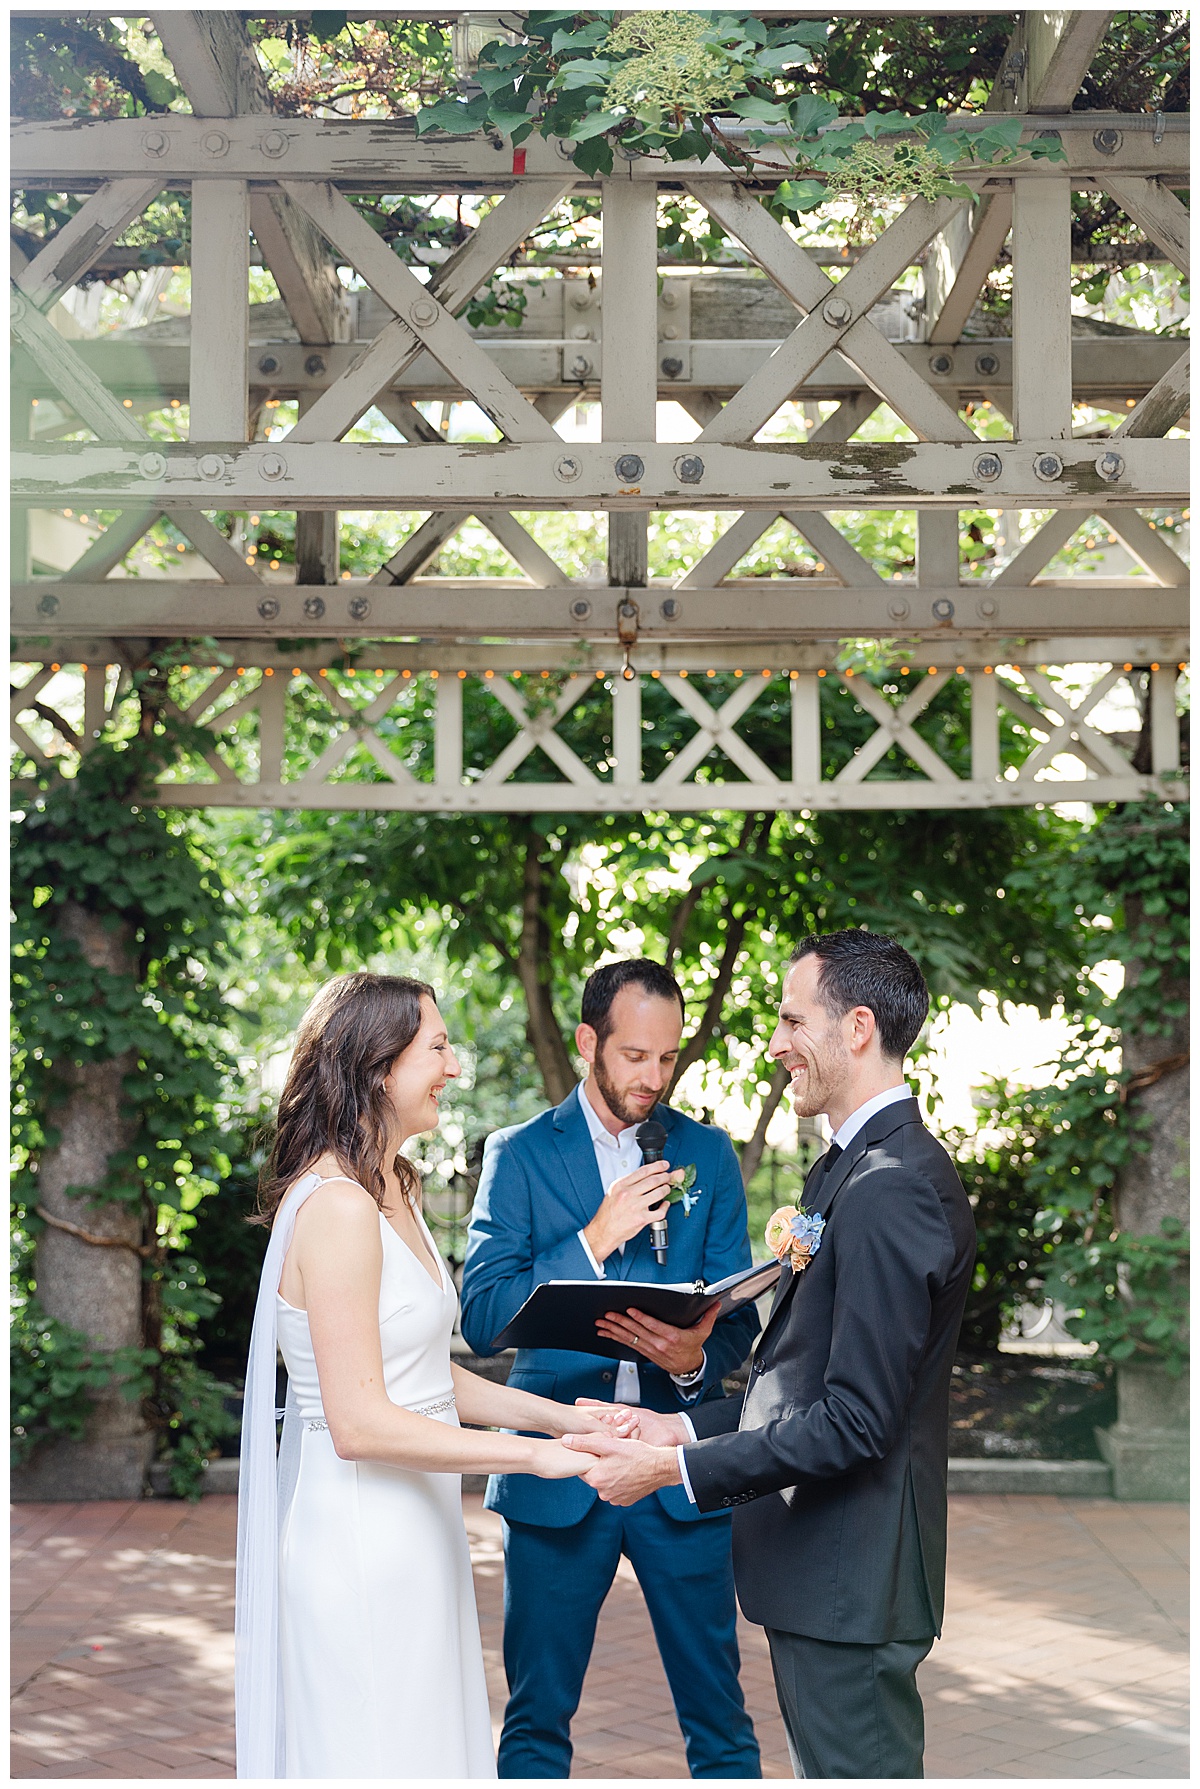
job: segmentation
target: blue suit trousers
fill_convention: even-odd
[[[547,1528],[504,1519],[505,1587],[504,1658],[510,1693],[497,1759],[500,1778],[568,1778],[571,1760],[570,1722],[578,1706],[600,1611],[623,1553],[629,1558],[643,1590],[684,1738],[692,1778],[758,1778],[761,1774],[759,1751],[740,1687],[729,1521],[679,1522],[668,1516],[655,1496],[623,1509],[598,1501],[581,1521],[567,1528]],[[631,1679],[629,1718],[636,1718],[638,1687]]]

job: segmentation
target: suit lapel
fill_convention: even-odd
[[[867,1150],[903,1124],[921,1122],[918,1100],[914,1097],[898,1101],[876,1113],[853,1139],[828,1174],[815,1185],[812,1200],[808,1199],[808,1189],[821,1165],[817,1163],[806,1182],[802,1200],[816,1214],[828,1218],[833,1201]],[[766,1336],[786,1307],[799,1275],[786,1265],[782,1270],[774,1301],[756,1351],[761,1352]]]
[[[595,1215],[604,1196],[594,1148],[587,1124],[579,1105],[579,1095],[574,1090],[555,1110],[553,1116],[554,1138],[564,1169],[560,1190],[564,1199],[574,1207],[581,1218],[581,1227],[586,1227]]]

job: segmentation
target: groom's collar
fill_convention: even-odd
[[[903,1081],[896,1086],[889,1088],[869,1099],[859,1106],[845,1119],[831,1139],[843,1152],[877,1113],[898,1102],[913,1097],[907,1084]]]

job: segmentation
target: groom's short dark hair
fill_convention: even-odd
[[[590,975],[584,987],[581,1004],[581,1022],[593,1027],[601,1044],[612,1029],[611,1008],[616,995],[626,986],[637,985],[651,995],[678,1002],[682,1017],[686,1012],[683,992],[671,972],[662,965],[648,959],[631,959],[603,965]]]
[[[892,938],[859,928],[806,937],[794,948],[790,961],[794,963],[811,954],[819,959],[818,992],[822,1004],[832,1016],[840,1018],[857,1006],[869,1008],[875,1016],[882,1052],[889,1059],[903,1060],[918,1036],[928,1014],[930,998],[925,978],[913,957]]]

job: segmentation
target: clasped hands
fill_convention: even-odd
[[[629,1505],[658,1489],[681,1482],[675,1447],[691,1439],[680,1417],[581,1397],[575,1403],[586,1408],[589,1417],[602,1423],[605,1430],[563,1435],[561,1444],[575,1452],[593,1455],[594,1461],[579,1474],[605,1501],[618,1505]]]

